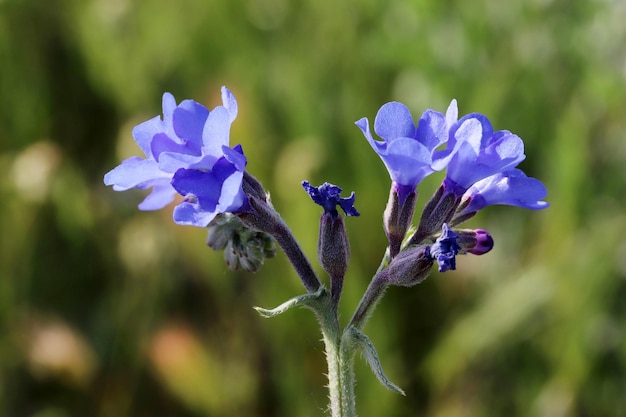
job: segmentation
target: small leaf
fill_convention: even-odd
[[[351,327],[347,331],[354,342],[361,350],[366,361],[381,384],[390,391],[400,394],[404,396],[405,392],[399,387],[390,381],[387,377],[384,372],[375,348],[369,337],[357,328]]]
[[[263,318],[270,318],[279,315],[295,307],[305,307],[312,308],[324,294],[328,295],[326,288],[322,286],[319,290],[314,293],[310,293],[297,296],[287,301],[273,309],[266,309],[259,307],[253,307]]]

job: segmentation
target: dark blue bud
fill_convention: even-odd
[[[439,265],[439,272],[444,272],[448,270],[456,270],[456,260],[455,258],[461,249],[457,241],[460,236],[450,229],[445,222],[442,226],[442,233],[430,248],[430,255],[436,260]]]
[[[323,207],[326,213],[337,215],[336,205],[340,205],[346,216],[359,216],[360,214],[354,206],[355,196],[354,192],[351,193],[350,197],[344,198],[340,197],[342,190],[340,187],[326,182],[318,187],[313,186],[307,181],[302,181],[302,185],[304,189],[309,195],[315,203]]]

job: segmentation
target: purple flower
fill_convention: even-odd
[[[430,255],[438,262],[439,268],[438,267],[439,272],[444,272],[448,270],[456,270],[456,262],[455,258],[461,248],[457,241],[459,237],[455,232],[450,229],[445,222],[442,227],[442,233],[440,236],[430,248]]]
[[[414,191],[417,185],[427,176],[434,172],[444,168],[447,157],[451,154],[451,150],[436,151],[437,147],[446,142],[448,138],[448,130],[457,119],[457,108],[456,101],[452,100],[445,116],[441,113],[431,110],[425,110],[416,127],[409,110],[405,105],[398,102],[387,103],[379,109],[374,122],[374,130],[384,141],[374,140],[370,131],[368,118],[363,118],[354,123],[360,128],[372,147],[382,159],[401,198]]]
[[[459,213],[459,216],[479,211],[483,208],[490,205],[499,204],[515,206],[535,210],[543,209],[548,207],[549,203],[540,200],[546,197],[547,191],[545,187],[539,180],[529,177],[522,171],[518,169],[514,169],[496,174],[481,180],[472,185],[463,196],[463,200],[469,200],[469,204]]]
[[[477,113],[473,113],[465,116],[453,125],[450,131],[447,147],[454,150],[447,167],[447,173],[444,184],[448,191],[457,197],[461,197],[473,184],[492,175],[514,168],[525,158],[523,140],[509,131],[503,130],[494,132],[491,124],[486,116]]]
[[[104,176],[105,185],[112,185],[114,190],[123,191],[132,188],[145,189],[152,188],[152,192],[138,205],[141,210],[158,210],[173,202],[176,192],[187,198],[173,209],[175,223],[204,227],[219,213],[236,211],[245,207],[245,197],[241,185],[246,159],[240,146],[229,148],[229,138],[230,126],[237,114],[237,102],[229,89],[222,87],[222,105],[211,111],[193,100],[185,100],[178,105],[171,93],[163,93],[163,119],[157,116],[133,128],[133,137],[147,158],[130,157]]]
[[[355,196],[354,192],[347,198],[340,197],[342,190],[340,187],[326,182],[318,187],[313,186],[307,181],[302,181],[302,185],[304,189],[315,203],[323,207],[326,213],[337,214],[336,206],[339,205],[347,216],[359,216],[360,214],[354,206]]]

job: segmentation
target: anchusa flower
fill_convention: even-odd
[[[373,139],[367,118],[360,119],[356,123],[372,147],[381,158],[387,169],[392,180],[390,194],[383,218],[383,222],[390,245],[391,258],[399,252],[403,236],[406,234],[411,222],[417,197],[416,188],[425,177],[444,168],[452,152],[452,149],[438,150],[438,147],[446,142],[448,131],[457,118],[457,103],[453,99],[445,115],[430,109],[425,111],[416,125],[408,108],[403,103],[391,102],[383,105],[377,113],[374,123],[374,132],[384,140],[380,142]]]
[[[174,221],[179,224],[208,227],[207,245],[216,250],[223,250],[228,267],[256,272],[266,259],[274,256],[276,242],[288,258],[307,292],[271,310],[256,308],[264,317],[273,317],[297,306],[307,307],[315,312],[321,327],[329,368],[330,412],[333,417],[357,415],[354,395],[353,360],[356,350],[360,351],[378,379],[386,388],[399,393],[404,392],[385,376],[373,344],[362,330],[389,286],[411,287],[426,280],[436,262],[440,273],[457,269],[456,255],[484,255],[494,247],[493,237],[484,229],[460,229],[456,227],[489,205],[503,204],[536,210],[546,208],[546,189],[540,181],[526,176],[517,166],[525,157],[522,139],[507,130],[495,131],[487,117],[475,112],[458,119],[457,100],[452,100],[445,114],[430,109],[423,112],[416,125],[409,110],[403,103],[391,102],[381,106],[374,121],[374,131],[383,141],[373,139],[367,117],[355,122],[386,167],[391,178],[389,197],[383,216],[383,226],[389,245],[377,270],[347,326],[342,330],[338,315],[338,306],[350,258],[350,248],[344,218],[337,207],[348,217],[360,216],[355,204],[355,192],[341,198],[342,188],[327,182],[317,187],[304,180],[301,185],[313,201],[325,209],[320,217],[317,253],[320,265],[330,278],[330,292],[319,278],[295,238],[274,207],[262,184],[245,170],[247,160],[240,145],[230,147],[230,127],[237,115],[237,102],[229,90],[222,88],[222,105],[211,110],[190,99],[178,104],[170,93],[163,94],[163,117],[155,117],[135,127],[133,136],[146,158],[132,157],[105,175],[104,181],[118,192],[132,188],[153,190],[139,205],[140,210],[156,210],[170,204],[178,194],[182,199],[174,209]],[[416,227],[412,226],[419,185],[427,176],[446,169],[442,184],[425,204]]]
[[[162,102],[163,118],[157,116],[133,128],[133,136],[146,158],[130,157],[104,176],[105,185],[112,185],[114,190],[121,191],[133,188],[144,189],[152,188],[152,192],[138,205],[141,210],[158,210],[171,203],[177,194],[185,197],[174,209],[174,221],[179,224],[206,227],[218,213],[237,212],[246,208],[246,199],[242,187],[243,174],[247,161],[240,146],[229,147],[230,127],[237,115],[237,101],[228,88],[222,87],[222,104],[211,111],[193,100],[185,100],[178,104],[170,93],[164,93]]]

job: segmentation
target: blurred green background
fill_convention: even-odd
[[[116,193],[102,184],[102,175],[130,155],[141,154],[130,133],[133,126],[160,113],[161,93],[171,91],[179,101],[190,97],[212,108],[220,102],[219,86],[227,85],[238,99],[240,111],[232,129],[231,144],[241,143],[249,159],[248,169],[270,190],[275,204],[314,263],[320,210],[301,189],[299,181],[332,182],[355,192],[361,217],[346,219],[353,251],[341,307],[343,320],[348,320],[380,259],[386,243],[380,224],[390,182],[384,166],[353,123],[364,115],[372,120],[381,104],[397,99],[409,105],[416,120],[426,107],[444,111],[452,97],[458,99],[461,114],[477,111],[488,115],[496,129],[509,129],[525,139],[527,159],[520,167],[546,184],[551,208],[540,212],[497,206],[482,211],[468,226],[489,229],[497,243],[487,256],[459,258],[457,271],[434,275],[416,288],[391,288],[365,330],[377,347],[388,376],[408,392],[405,398],[384,390],[359,358],[357,394],[360,416],[626,416],[626,214],[624,210],[626,139],[626,3],[619,0],[438,1],[328,0],[141,0],[1,0],[0,17],[0,415],[39,417],[92,416],[322,416],[326,405],[324,347],[312,313],[299,309],[271,320],[261,319],[251,306],[273,307],[304,290],[282,253],[256,274],[230,272],[221,255],[205,247],[205,230],[174,225],[170,207],[155,213],[136,210],[145,192]],[[421,185],[419,206],[429,197],[443,177],[434,175]]]

